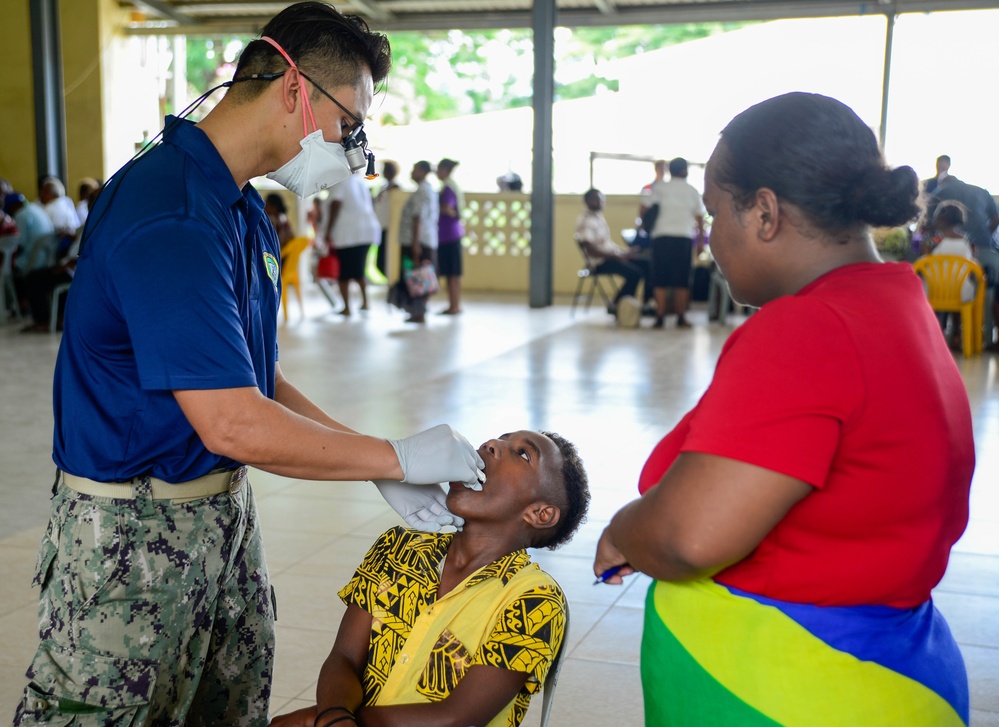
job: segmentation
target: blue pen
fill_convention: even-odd
[[[626,564],[621,564],[610,568],[605,571],[594,581],[593,585],[597,585],[601,583],[604,583],[619,572]]]

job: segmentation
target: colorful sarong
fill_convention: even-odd
[[[883,606],[826,607],[780,602],[726,587],[709,579],[682,584],[653,582],[648,593],[641,655],[646,727],[676,725],[756,727],[782,725],[829,727],[833,725],[959,727],[969,723],[969,694],[964,662],[946,622],[930,601],[915,609],[902,609]]]

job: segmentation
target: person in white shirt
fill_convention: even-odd
[[[95,179],[88,177],[82,179],[79,184],[78,201],[76,208],[77,216],[81,227],[84,225],[89,214],[90,204],[90,199],[100,188],[100,183]]]
[[[583,199],[587,209],[577,220],[575,235],[590,261],[594,265],[593,274],[614,274],[624,278],[624,282],[611,304],[614,309],[624,296],[635,296],[638,284],[644,274],[643,268],[632,259],[638,251],[623,248],[613,242],[608,224],[603,213],[605,197],[598,189],[590,189],[584,195]]]
[[[344,316],[351,316],[349,285],[352,280],[358,284],[362,298],[361,311],[368,311],[368,303],[365,268],[369,247],[380,238],[381,230],[373,209],[371,193],[358,174],[353,174],[342,182],[330,188],[330,192],[320,224],[320,231],[328,248],[334,248],[341,264],[338,285],[345,306],[339,313]]]
[[[80,226],[80,222],[75,206],[70,198],[66,196],[64,184],[56,177],[44,177],[39,188],[39,201],[52,222],[57,235],[66,238],[70,241],[75,237]]]
[[[941,203],[935,211],[932,220],[932,226],[940,237],[940,241],[933,249],[930,254],[937,255],[953,255],[977,261],[974,247],[964,233],[964,226],[966,222],[966,208],[959,202],[951,200]],[[962,302],[967,302],[973,299],[976,288],[976,281],[969,277],[962,285]]]
[[[678,157],[669,162],[670,180],[653,184],[642,207],[642,217],[654,205],[658,205],[658,213],[653,229],[649,231],[652,241],[652,270],[651,277],[657,308],[656,329],[664,326],[668,291],[672,289],[678,327],[685,328],[690,326],[685,316],[688,302],[692,261],[692,249],[695,232],[698,243],[698,253],[703,245],[705,208],[699,192],[686,181],[688,166],[686,160]]]

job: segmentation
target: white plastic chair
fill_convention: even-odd
[[[53,289],[52,294],[49,329],[53,334],[57,330],[59,307],[59,300],[61,295],[68,294],[70,287],[70,282],[57,284]]]
[[[598,264],[594,263],[587,253],[582,241],[577,236],[575,240],[584,261],[584,267],[580,268],[577,274],[578,281],[571,305],[570,316],[574,315],[580,297],[586,298],[585,310],[588,311],[595,293],[599,293],[609,311],[612,305],[612,301],[619,289],[613,279],[614,275],[610,273],[596,273]],[[607,279],[611,289],[609,294],[605,289],[601,281],[602,277]],[[589,293],[584,293],[583,288],[587,280],[590,284]]]
[[[0,238],[0,252],[3,256],[2,267],[0,267],[0,277],[2,277],[2,289],[0,289],[0,324],[6,323],[8,315],[8,299],[13,307],[15,317],[20,321],[22,317],[13,278],[13,266],[14,256],[19,243],[19,238],[15,236]]]

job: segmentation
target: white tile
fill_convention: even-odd
[[[975,709],[999,712],[999,649],[993,648],[962,645],[961,649],[968,675],[971,698],[971,707]]]
[[[296,628],[323,632],[324,636],[317,636],[318,642],[328,641],[332,646],[332,637],[336,632],[345,609],[344,605],[337,595],[338,590],[345,584],[338,579],[284,572],[272,576],[272,582],[276,595],[278,624]]]
[[[554,698],[550,724],[554,727],[582,725],[618,725],[622,727],[632,727],[644,724],[644,704],[638,667],[624,664],[606,663],[569,658],[562,668]],[[540,718],[541,698],[535,696],[523,724],[529,726],[537,725]]]
[[[616,606],[606,612],[572,652],[573,657],[590,661],[605,662],[638,666],[643,626],[643,610]]]
[[[936,606],[946,619],[957,642],[962,645],[985,646],[999,649],[999,596],[982,596],[938,591],[933,593],[933,599]]]
[[[976,710],[972,709],[971,714],[970,727],[999,727],[999,712]]]

